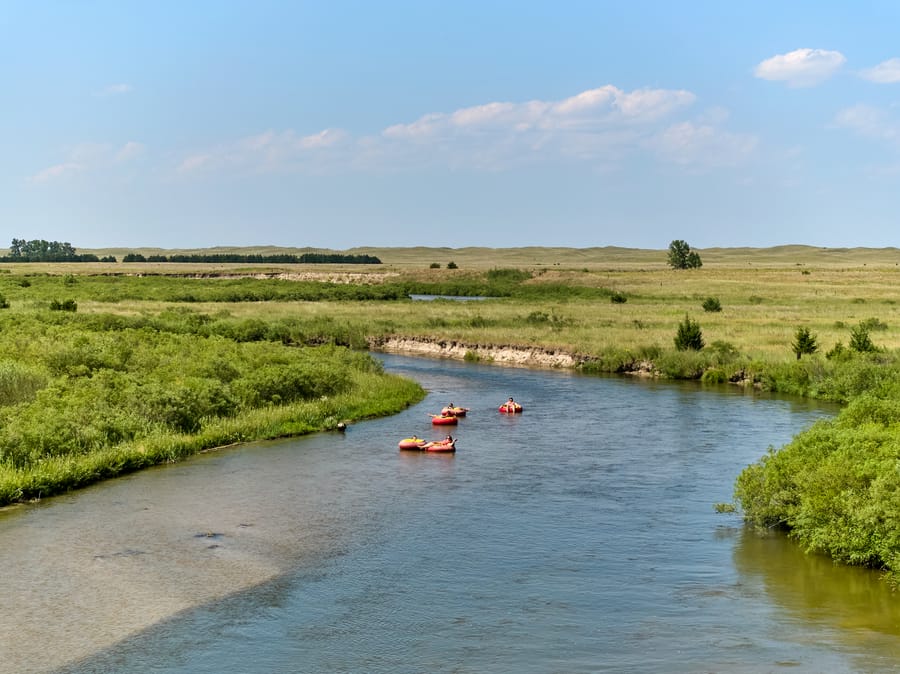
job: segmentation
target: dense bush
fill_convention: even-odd
[[[703,301],[702,306],[703,310],[707,312],[720,312],[722,309],[721,304],[718,298],[712,297],[708,297]]]
[[[700,351],[705,345],[699,323],[690,319],[686,314],[684,319],[678,326],[677,332],[674,341],[676,349],[680,351],[691,350]]]
[[[864,321],[859,323],[856,327],[850,329],[851,335],[849,345],[850,349],[859,353],[868,353],[877,351],[877,348],[872,341],[869,335],[869,328]]]
[[[48,462],[61,461],[61,484],[42,483],[43,494],[50,494],[72,477],[69,471],[123,443],[158,443],[164,438],[188,435],[202,437],[227,421],[249,419],[261,410],[311,403],[327,411],[332,401],[352,392],[362,378],[385,378],[380,362],[363,353],[332,346],[296,348],[269,341],[239,342],[219,336],[198,334],[210,321],[196,320],[191,324],[198,332],[192,334],[131,327],[128,319],[94,316],[35,314],[0,321],[0,503],[9,501],[14,492],[25,498],[28,489],[3,486],[12,474],[24,476],[46,468]],[[249,438],[312,429],[316,426],[296,425],[288,414],[268,431],[253,431]],[[415,396],[415,387],[379,402],[362,393],[373,414],[385,404],[389,407]],[[146,465],[165,458],[152,454],[134,464],[131,452],[122,465]],[[76,480],[89,482],[100,475],[89,471]],[[104,464],[102,474],[114,474],[120,469]],[[336,424],[334,416],[316,422]],[[148,322],[146,316],[132,323]]]
[[[825,553],[842,562],[900,571],[900,473],[897,469],[898,448],[900,444],[900,402],[896,383],[857,395],[835,419],[819,422],[778,451],[772,450],[756,464],[745,469],[736,482],[735,497],[748,520],[760,526],[784,528],[808,550]]]
[[[492,283],[501,283],[518,284],[533,277],[532,273],[524,270],[507,268],[503,269],[499,268],[489,270],[486,274],[487,280]]]
[[[67,299],[63,301],[54,300],[50,301],[49,308],[52,311],[66,311],[73,312],[77,311],[77,303],[72,299]]]

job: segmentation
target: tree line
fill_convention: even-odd
[[[161,262],[184,263],[329,263],[356,264],[381,264],[381,260],[377,256],[366,255],[311,253],[307,253],[299,255],[289,254],[273,254],[269,255],[251,254],[191,254],[151,255],[147,256],[137,253],[128,253],[123,258],[123,262]]]
[[[280,254],[263,255],[243,254],[202,254],[144,255],[137,253],[128,253],[123,258],[122,262],[221,263],[329,263],[352,264],[382,264],[377,256],[330,253]],[[94,254],[78,254],[75,249],[69,242],[49,241],[41,239],[30,240],[13,238],[7,256],[0,256],[0,262],[118,262],[115,256],[98,257]]]
[[[78,254],[73,246],[68,242],[50,241],[39,239],[29,241],[12,238],[9,255],[0,257],[0,261],[5,262],[116,262],[116,258],[111,256],[101,258],[93,254]]]

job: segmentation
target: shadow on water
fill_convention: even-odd
[[[890,591],[877,570],[840,565],[821,555],[804,553],[800,546],[779,531],[762,532],[749,527],[741,529],[734,548],[734,564],[738,571],[747,578],[759,580],[767,597],[793,620],[818,626],[829,631],[831,637],[853,645],[878,640],[878,634],[895,643],[894,654],[900,655],[900,596]]]
[[[214,657],[216,641],[237,638],[244,623],[263,620],[267,613],[283,610],[292,584],[298,582],[300,574],[284,576],[234,594],[222,600],[182,611],[153,626],[106,649],[82,660],[54,670],[51,674],[115,674],[134,671],[198,671],[189,664],[197,650],[209,653]],[[210,662],[211,671],[233,671],[226,664]],[[309,580],[315,580],[316,572],[310,572]],[[265,669],[252,671],[271,671]]]

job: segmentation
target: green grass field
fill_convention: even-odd
[[[292,281],[320,281],[362,283],[472,284],[493,269],[517,269],[533,275],[523,285],[546,291],[523,300],[512,298],[479,303],[325,302],[227,303],[227,311],[238,318],[309,317],[358,322],[375,335],[393,331],[413,336],[443,336],[461,340],[507,344],[542,345],[596,355],[612,348],[670,348],[677,324],[687,314],[700,323],[707,343],[724,340],[749,359],[787,360],[793,357],[789,344],[798,326],[810,327],[823,350],[848,341],[849,329],[861,321],[877,320],[878,330],[871,335],[878,346],[890,349],[900,348],[900,249],[822,249],[802,245],[763,249],[701,249],[702,269],[676,271],[668,268],[664,250],[532,248],[491,249],[475,248],[359,248],[347,252],[379,256],[383,265],[205,265],[168,263],[92,264],[26,264],[5,266],[11,276],[121,274],[144,281],[122,285],[117,303],[81,284],[66,288],[79,304],[79,312],[126,312],[159,311],[167,304],[145,289],[171,274],[182,278],[180,288],[193,288],[234,277],[267,276]],[[16,309],[49,299],[45,292],[17,292],[10,278],[3,291]],[[607,296],[579,298],[575,289],[603,289],[624,294],[627,302],[613,305]],[[223,310],[222,302],[212,305],[199,299],[189,308],[202,314]],[[701,305],[708,296],[720,300],[722,312],[704,312]],[[305,252],[309,249],[239,249],[246,253]],[[121,249],[102,249],[97,254],[122,254]],[[547,321],[526,320],[541,313],[551,318]],[[142,250],[146,253],[197,252]],[[459,269],[445,268],[452,260]]]

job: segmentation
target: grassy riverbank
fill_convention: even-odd
[[[384,373],[379,362],[362,352],[334,346],[293,348],[271,341],[240,341],[224,336],[200,334],[185,321],[179,333],[152,326],[133,326],[70,313],[5,313],[0,314],[0,504],[48,496],[151,465],[175,461],[196,452],[236,442],[296,435],[335,428],[342,422],[395,413],[425,395],[417,384]]]
[[[339,420],[391,413],[423,394],[415,385],[383,377],[359,351],[380,340],[400,337],[426,341],[463,358],[489,360],[500,346],[520,351],[568,353],[584,372],[636,372],[659,377],[698,379],[713,386],[729,382],[845,403],[847,408],[832,422],[818,424],[781,451],[771,453],[739,476],[735,496],[749,522],[788,529],[807,549],[825,552],[843,561],[893,570],[900,568],[900,521],[894,517],[900,488],[895,476],[900,454],[900,407],[894,403],[900,390],[900,250],[824,250],[806,246],[759,250],[701,250],[703,268],[676,272],[665,265],[665,252],[618,249],[359,249],[349,252],[377,255],[384,265],[184,265],[172,264],[12,265],[0,271],[0,293],[9,307],[0,311],[0,383],[12,382],[0,405],[0,502],[37,497],[221,444],[332,427]],[[686,317],[699,325],[705,345],[700,351],[675,349],[674,336]],[[484,301],[409,301],[409,293],[484,296]],[[797,359],[793,345],[798,329],[808,328],[818,348]],[[283,397],[300,380],[312,388],[298,398]],[[871,348],[856,348],[862,330]],[[284,371],[298,375],[293,384],[280,378]]]

